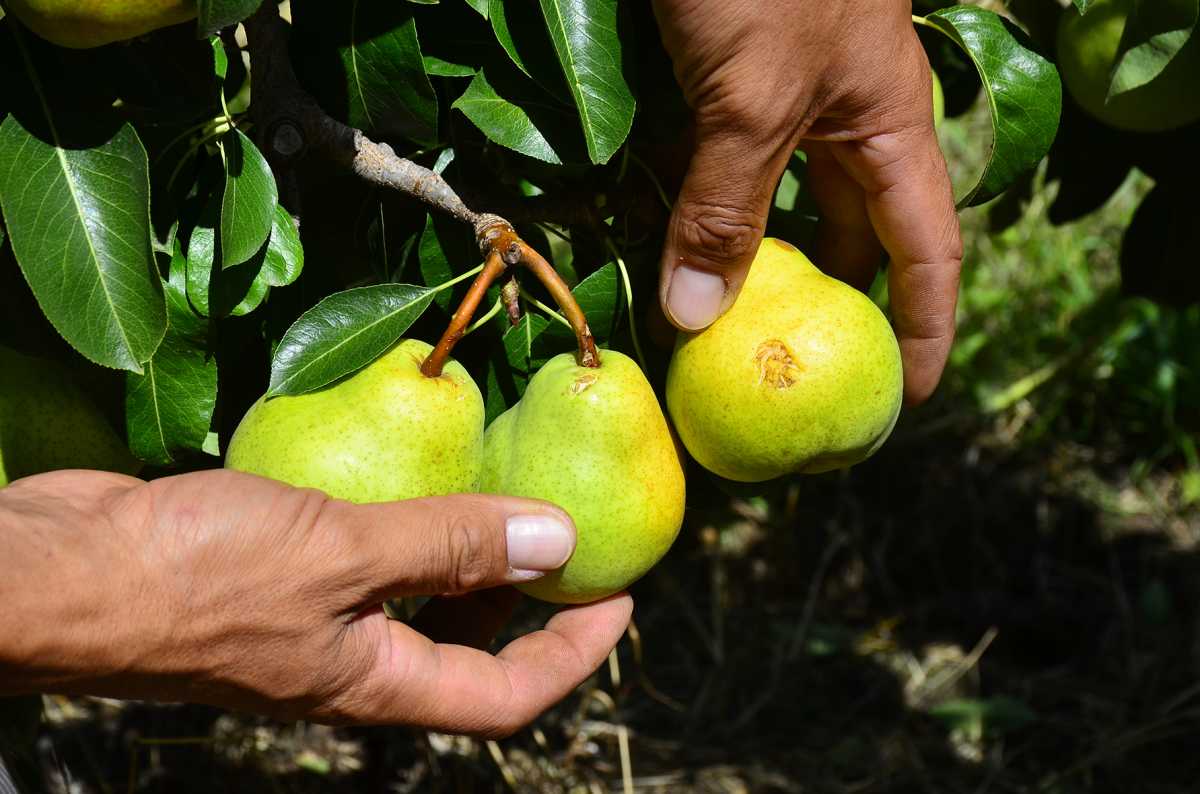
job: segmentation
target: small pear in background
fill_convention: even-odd
[[[197,17],[197,0],[7,0],[8,11],[41,37],[60,46],[72,48],[90,48],[142,35],[163,27],[181,23]]]
[[[430,379],[418,369],[432,348],[425,341],[403,340],[378,359],[352,375],[322,389],[300,395],[260,398],[247,412],[229,442],[226,467],[275,479],[295,486],[316,488],[334,497],[360,503],[377,502],[478,490],[483,450],[484,403],[477,386],[459,362],[448,360],[441,376]]]
[[[665,417],[652,388],[636,363],[618,351],[602,350],[599,368],[580,367],[570,353],[551,358],[531,379],[520,401],[494,421],[486,432],[483,492],[543,499],[566,509],[578,527],[576,552],[563,567],[519,588],[525,593],[553,603],[587,603],[623,590],[652,568],[670,548],[682,524],[685,490],[683,468]]]
[[[0,487],[20,477],[61,469],[92,469],[135,474],[141,467],[95,405],[61,365],[53,361],[23,354],[5,347],[0,347]]]
[[[874,453],[890,434],[901,408],[903,380],[899,347],[891,326],[879,308],[865,294],[819,271],[799,250],[780,240],[769,238],[762,241],[742,290],[732,308],[699,334],[679,334],[667,375],[666,399],[675,427],[689,453],[704,467],[729,480],[756,483],[792,473],[815,473],[853,465]]]

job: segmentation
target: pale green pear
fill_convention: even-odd
[[[780,240],[768,238],[762,242],[734,306],[702,332],[679,335],[668,373],[665,398],[676,429],[689,453],[703,466],[728,480],[758,482],[793,473],[814,473],[850,466],[873,454],[891,433],[902,402],[902,370],[898,342],[884,314],[865,294],[819,271],[799,250]]]
[[[670,430],[654,392],[637,364],[618,351],[602,350],[599,368],[580,367],[570,353],[551,358],[531,379],[520,401],[491,424],[486,433],[483,492],[549,500],[570,513],[578,530],[575,553],[563,567],[519,588],[528,594],[555,603],[586,603],[608,596],[629,586],[657,563],[671,546],[682,524],[685,490],[683,469]]]
[[[366,503],[472,491],[478,490],[483,450],[484,403],[478,388],[461,364],[449,359],[440,377],[425,377],[418,368],[432,349],[427,343],[411,339],[402,341],[370,365],[326,388],[299,395],[260,398],[247,412],[229,442],[225,467],[275,479],[295,486],[316,488],[336,498]]]
[[[26,355],[0,346],[0,487],[21,477],[54,470],[75,468],[104,470],[128,474],[137,473],[141,464],[131,454],[96,406],[73,380],[67,370],[56,362]]]

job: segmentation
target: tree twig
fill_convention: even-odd
[[[545,285],[575,330],[579,346],[578,362],[583,366],[598,366],[595,344],[584,314],[565,283],[544,258],[520,238],[508,221],[497,215],[472,211],[440,174],[396,154],[388,144],[373,141],[362,132],[331,118],[299,84],[287,52],[288,25],[282,20],[274,3],[266,2],[244,23],[255,77],[255,94],[251,109],[269,160],[278,171],[312,151],[344,166],[369,184],[399,191],[471,225],[487,266],[480,273],[433,352],[421,367],[426,376],[439,375],[452,347],[462,336],[489,285],[508,267],[523,263]]]

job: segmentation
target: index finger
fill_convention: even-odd
[[[867,212],[878,237],[889,255],[889,298],[904,365],[904,390],[906,402],[913,404],[925,400],[935,389],[947,360],[955,329],[955,316],[962,252],[959,223],[945,162],[931,122],[876,135],[864,140],[833,144],[834,156],[864,189]]]
[[[391,644],[372,693],[376,722],[416,724],[439,731],[496,737],[513,733],[570,693],[602,664],[627,628],[632,611],[632,597],[623,593],[592,604],[564,608],[549,621],[544,629],[518,638],[494,655],[467,646],[435,643],[397,621],[388,621]]]

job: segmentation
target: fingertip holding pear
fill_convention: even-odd
[[[519,402],[495,420],[486,431],[482,488],[484,492],[543,499],[559,505],[571,515],[577,528],[577,548],[564,567],[517,587],[527,594],[554,603],[590,603],[625,589],[651,569],[668,551],[682,526],[685,492],[683,466],[657,398],[637,363],[617,351],[603,350],[599,368],[580,367],[571,353],[554,357],[533,376]]]
[[[245,414],[229,443],[225,466],[299,486],[319,489],[333,497],[363,503],[478,491],[483,450],[484,401],[476,384],[459,362],[448,360],[440,377],[426,378],[418,369],[433,347],[419,340],[406,339],[359,371],[322,389],[299,395],[260,398]]]
[[[887,439],[898,417],[902,400],[903,379],[899,346],[887,318],[865,294],[819,271],[798,249],[780,240],[766,237],[761,244],[737,302],[702,333],[680,333],[668,371],[666,393],[668,410],[687,451],[704,467],[726,479],[742,482],[759,482],[794,473],[816,473],[853,465],[872,455]]]

